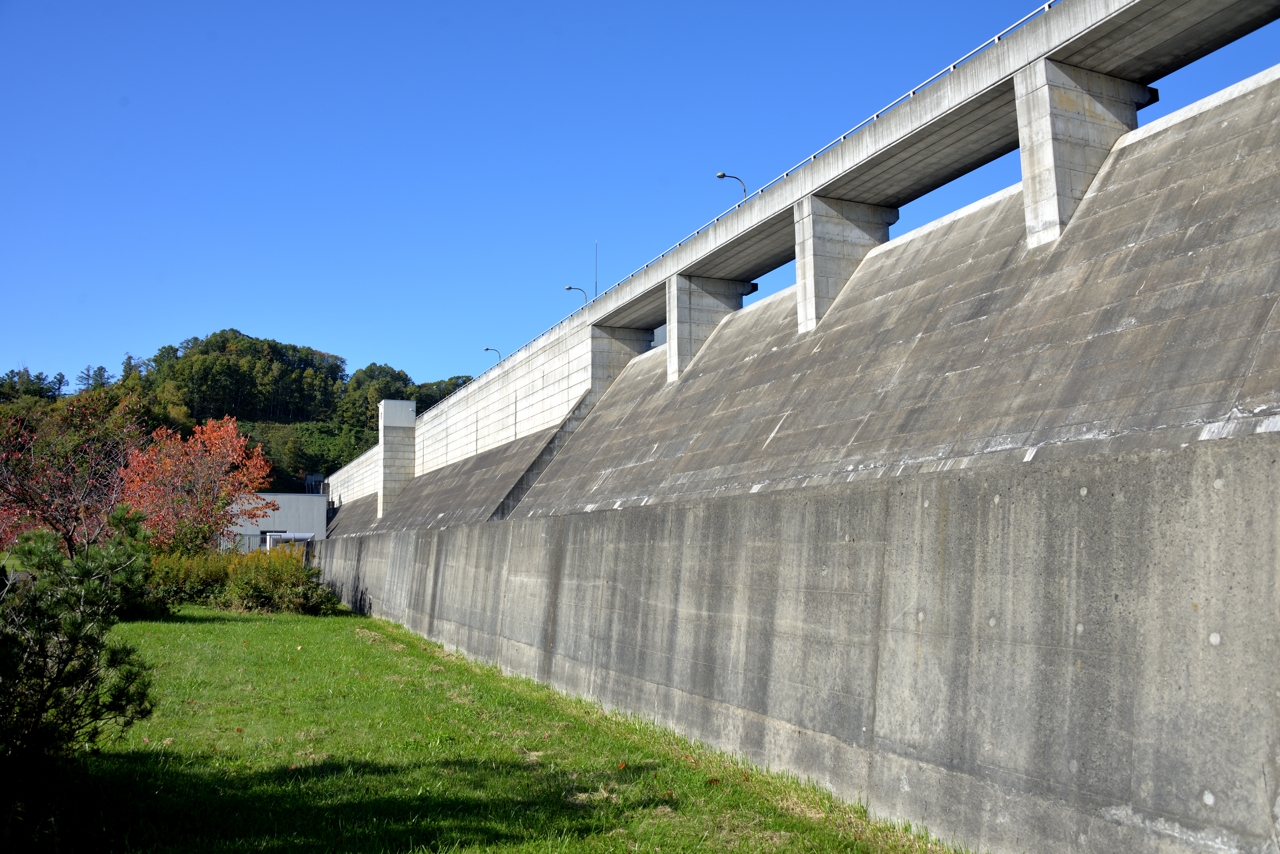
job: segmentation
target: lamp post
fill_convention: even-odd
[[[571,286],[566,286],[565,288],[567,291],[572,290],[576,290],[582,293],[584,301],[584,307],[589,301],[584,289]]]
[[[731,178],[737,181],[742,185],[744,201],[747,199],[747,189],[745,184],[738,176],[728,175],[724,172],[718,172],[716,176],[719,179]]]
[[[489,352],[493,352],[497,355],[498,361],[501,361],[502,359],[501,353],[497,350],[493,348],[485,347],[483,351]]]

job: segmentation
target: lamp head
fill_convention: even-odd
[[[715,176],[719,179],[723,179],[726,177],[726,173],[722,172],[718,172]]]

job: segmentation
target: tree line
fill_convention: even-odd
[[[118,375],[101,366],[88,365],[75,377],[75,393],[105,389],[138,397],[148,410],[152,427],[162,425],[186,435],[208,419],[236,418],[241,432],[262,448],[272,467],[273,488],[279,491],[300,490],[305,473],[330,474],[377,443],[377,404],[384,399],[413,399],[421,413],[472,379],[465,374],[418,384],[404,371],[376,362],[348,374],[345,358],[307,346],[248,336],[233,328],[163,346],[148,359],[126,354]],[[21,367],[0,376],[0,420],[9,411],[56,405],[70,385],[62,373],[50,377]]]

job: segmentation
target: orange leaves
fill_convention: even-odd
[[[217,545],[219,538],[229,536],[236,523],[264,518],[279,506],[254,494],[268,486],[270,465],[259,448],[247,449],[247,439],[238,432],[236,418],[226,417],[195,427],[190,439],[185,440],[178,434],[162,426],[152,434],[152,444],[144,451],[132,453],[124,473],[124,500],[146,516],[153,544],[163,551],[194,552]]]
[[[121,467],[142,441],[138,421],[141,405],[137,398],[101,390],[85,392],[43,411],[24,414],[0,421],[0,543],[26,528],[48,527],[61,536],[68,554],[101,538],[109,529],[109,516],[121,497]]]

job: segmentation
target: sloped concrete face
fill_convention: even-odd
[[[1275,311],[1280,270],[1280,81],[1274,73],[1228,99],[1190,112],[1131,143],[1121,141],[1059,241],[1031,252],[1026,248],[1023,198],[1017,188],[870,252],[813,333],[796,334],[794,296],[777,294],[726,319],[678,383],[644,358],[630,365],[516,510],[515,518],[812,487],[900,473],[1181,445],[1207,437],[1274,428],[1265,420],[1280,414],[1280,312]]]
[[[1280,643],[1280,435],[1266,434],[1164,451],[886,478],[829,488],[331,540],[319,544],[320,562],[348,601],[501,667],[648,717],[762,764],[794,771],[851,798],[866,799],[873,814],[924,823],[933,833],[988,852],[1268,852],[1280,769],[1280,670],[1274,666]]]

